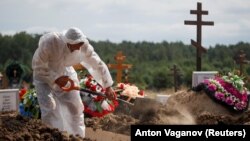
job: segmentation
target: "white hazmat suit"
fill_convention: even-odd
[[[42,36],[39,41],[39,45],[33,57],[32,64],[34,83],[36,90],[39,104],[41,111],[41,118],[43,122],[62,131],[66,131],[71,134],[75,135],[78,134],[82,137],[85,137],[85,132],[84,115],[83,113],[84,107],[78,90],[73,90],[69,92],[62,91],[62,90],[59,86],[55,84],[55,80],[61,76],[68,76],[74,81],[75,85],[79,85],[79,81],[76,72],[72,66],[80,62],[89,72],[93,76],[97,82],[105,88],[112,86],[113,82],[109,71],[106,64],[104,63],[96,53],[93,48],[89,43],[85,35],[77,28],[72,27],[68,30],[61,33],[57,32],[48,33]],[[71,52],[67,46],[67,43],[72,44],[76,44],[81,42],[85,43],[79,48],[81,49]]]

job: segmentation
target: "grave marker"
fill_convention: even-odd
[[[243,73],[243,65],[246,64],[250,64],[250,61],[246,60],[246,54],[242,51],[244,50],[240,50],[240,51],[237,56],[234,57],[234,59],[236,62],[236,63],[240,65],[240,75],[244,74]]]
[[[171,67],[172,74],[169,74],[174,77],[174,88],[176,93],[177,91],[178,87],[179,89],[179,85],[180,81],[179,83],[178,78],[183,74],[180,74],[180,71],[176,66],[175,64],[172,69]]]
[[[1,90],[0,91],[0,111],[19,111],[19,89],[3,89]]]
[[[156,101],[157,101],[163,104],[164,106],[166,104],[168,99],[169,99],[171,95],[159,94],[157,94],[156,97]]]
[[[211,78],[213,78],[219,73],[216,71],[194,71],[192,77],[192,87],[194,87],[198,85],[199,83],[203,82],[203,80]]]
[[[206,11],[202,10],[202,3],[199,3],[198,1],[197,6],[197,10],[190,10],[190,14],[196,14],[197,16],[197,20],[195,21],[184,21],[184,24],[187,25],[196,25],[197,27],[197,41],[195,41],[191,39],[191,44],[195,47],[197,48],[197,53],[196,57],[197,61],[197,69],[195,70],[200,71],[201,71],[201,54],[202,52],[206,52],[206,50],[202,45],[202,25],[214,25],[214,22],[208,21],[202,21],[202,15],[208,15],[208,11]]]
[[[117,83],[121,83],[122,81],[122,73],[123,69],[129,69],[133,66],[130,64],[123,64],[124,60],[125,60],[126,56],[125,57],[121,51],[119,52],[118,52],[114,59],[115,59],[117,63],[115,64],[108,64],[108,67],[112,69],[116,69],[117,70],[116,81]]]

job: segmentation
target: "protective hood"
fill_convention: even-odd
[[[80,29],[79,29],[75,27],[72,27],[67,30],[63,31],[63,39],[65,43],[73,44],[77,44],[81,42],[87,43],[85,42],[87,42],[87,38]]]

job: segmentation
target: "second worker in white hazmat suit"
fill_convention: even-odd
[[[73,27],[63,32],[53,32],[45,34],[40,38],[38,47],[35,52],[32,60],[33,78],[36,91],[41,112],[41,118],[44,123],[62,131],[66,131],[71,134],[75,135],[78,134],[82,137],[85,137],[84,115],[83,113],[84,107],[78,90],[64,91],[61,89],[68,84],[70,80],[73,80],[75,85],[79,87],[79,81],[76,72],[72,66],[76,64],[81,63],[89,72],[99,84],[106,88],[106,95],[111,99],[116,97],[113,88],[112,90],[113,81],[107,66],[100,58],[94,50],[92,46],[80,29]]]

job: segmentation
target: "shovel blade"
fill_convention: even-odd
[[[134,103],[134,105],[131,110],[131,113],[130,113],[133,117],[138,118],[142,115],[142,114],[147,113],[151,111],[155,111],[157,107],[161,106],[159,105],[161,104],[154,99],[150,98],[137,98]]]
[[[123,114],[130,115],[136,118],[142,116],[140,115],[151,111],[155,111],[155,109],[157,106],[161,106],[159,105],[161,104],[154,99],[148,98],[141,98],[137,97],[133,103],[134,104],[133,106],[128,104],[120,103],[115,112],[115,114]]]

